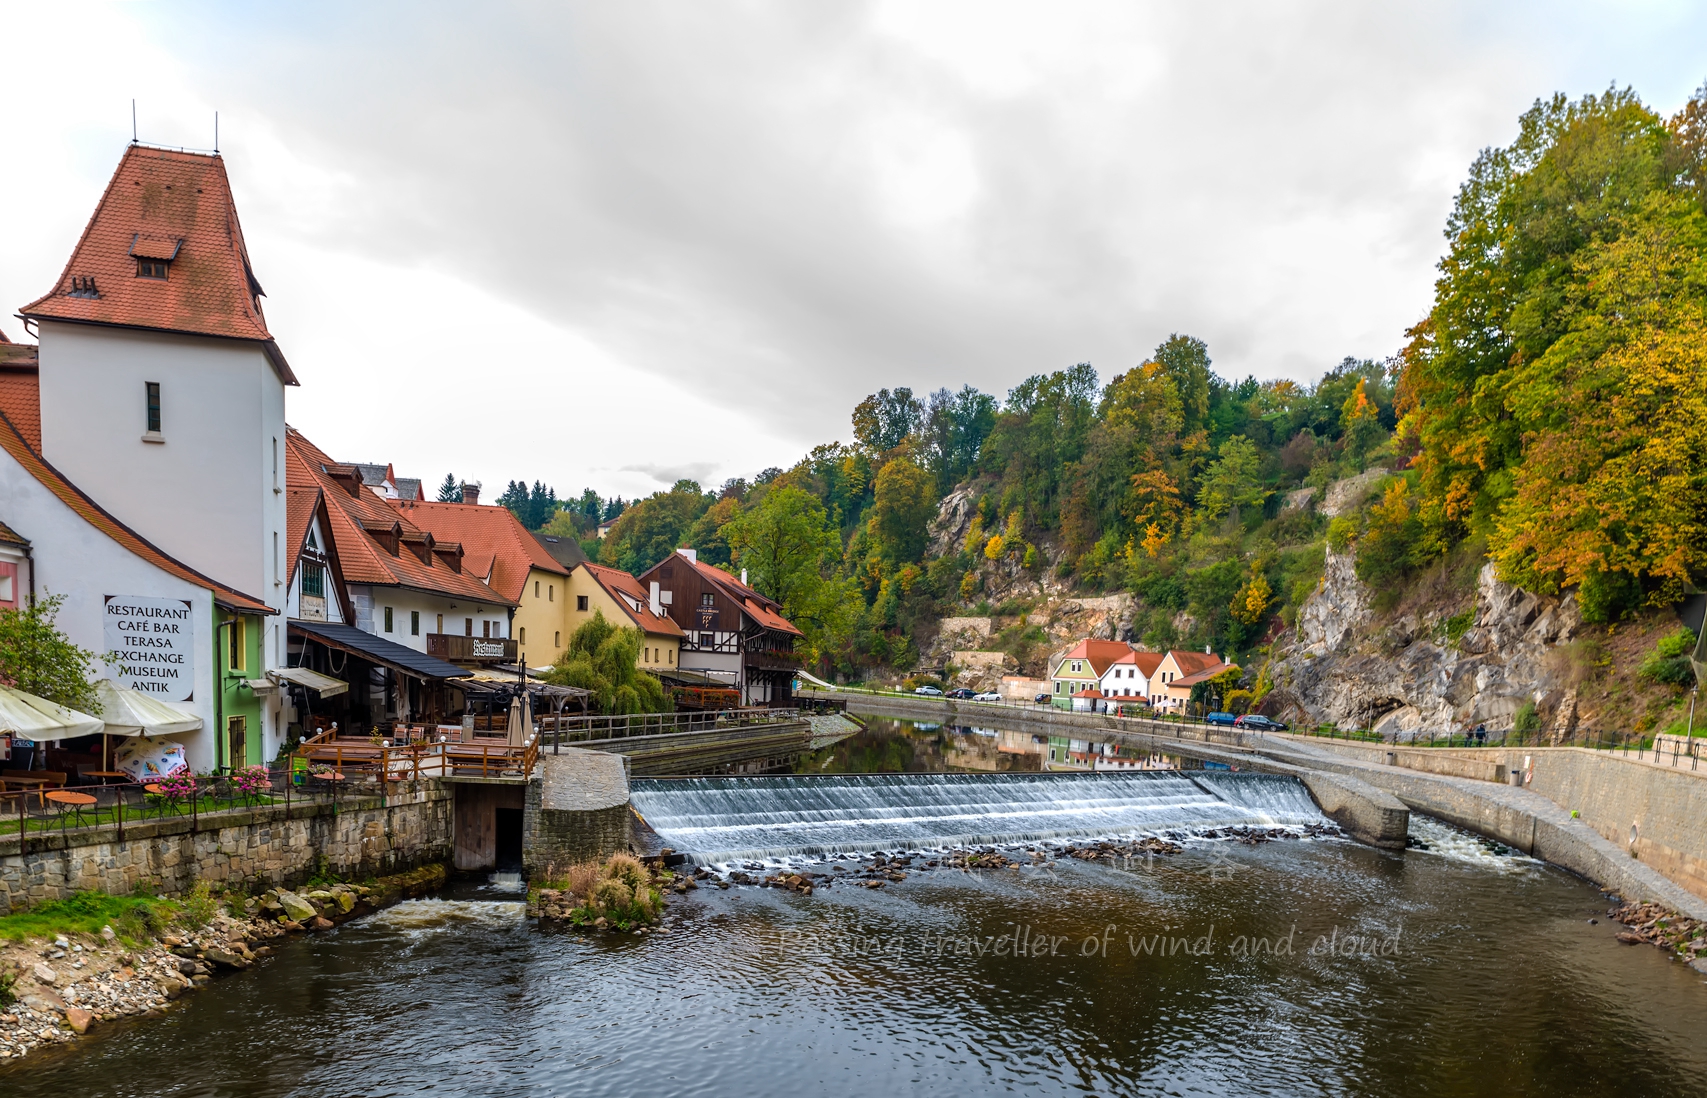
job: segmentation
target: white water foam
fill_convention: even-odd
[[[1413,812],[1410,819],[1409,836],[1424,845],[1410,847],[1407,853],[1437,856],[1447,860],[1505,874],[1527,872],[1545,864],[1515,849],[1452,826],[1444,822]]]
[[[1058,838],[1203,831],[1232,826],[1288,827],[1327,823],[1301,784],[1292,778],[1253,774],[1152,771],[1114,774],[1038,775],[905,774],[735,779],[639,780],[632,789],[634,806],[666,843],[702,864],[743,860],[766,861],[826,853],[990,845]]]
[[[481,901],[426,899],[404,900],[374,915],[365,922],[367,926],[410,932],[416,932],[463,928],[473,926],[506,927],[518,925],[525,914],[525,903],[513,901]]]

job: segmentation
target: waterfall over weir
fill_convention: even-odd
[[[1197,831],[1233,825],[1297,826],[1326,821],[1306,790],[1293,778],[1252,773],[1147,771],[1118,774],[1036,775],[913,774],[635,780],[631,794],[635,808],[668,845],[701,863],[841,852],[981,844],[1141,832]]]

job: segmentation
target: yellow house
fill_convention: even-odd
[[[661,596],[655,583],[648,593],[630,573],[585,561],[574,566],[568,578],[568,633],[600,612],[612,624],[638,627],[645,633],[637,665],[644,670],[668,672],[676,668],[684,633],[667,614],[658,600]]]

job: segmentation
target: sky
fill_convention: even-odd
[[[288,394],[289,420],[341,461],[385,462],[436,485],[448,472],[496,491],[513,478],[633,498],[690,476],[710,488],[851,436],[850,409],[878,387],[976,386],[1000,396],[1027,376],[1090,361],[1104,380],[1139,363],[1175,331],[1203,338],[1222,376],[1312,380],[1346,356],[1386,358],[1428,309],[1446,214],[1477,150],[1509,143],[1534,99],[1627,85],[1668,115],[1707,79],[1707,5],[1527,3],[649,3],[38,4],[0,0],[8,60],[0,89],[0,330],[22,339],[14,311],[52,286],[133,131],[152,144],[209,148],[218,132],[272,330],[303,384]]]

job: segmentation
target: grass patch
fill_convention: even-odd
[[[34,938],[50,938],[59,934],[98,934],[102,927],[110,925],[118,936],[134,949],[158,937],[179,914],[180,904],[146,895],[116,896],[84,890],[64,899],[44,902],[24,912],[0,916],[0,940],[19,941]]]

